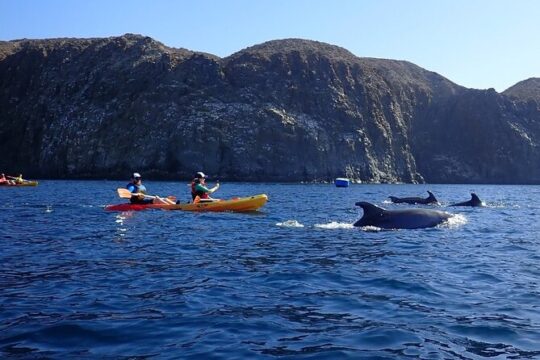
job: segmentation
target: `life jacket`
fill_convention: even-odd
[[[135,187],[135,191],[131,191],[134,193],[141,193],[145,194],[146,192],[147,191],[145,186],[141,184],[142,185],[137,185],[131,182],[125,187],[128,189],[132,186]]]
[[[130,199],[131,204],[132,203],[139,204],[145,204],[149,202],[151,202],[151,200],[143,199],[139,199],[139,197],[135,195],[137,194],[135,193],[146,193],[146,187],[143,185],[137,185],[133,183],[129,182],[131,183],[127,184],[126,188],[131,191],[130,187],[134,186],[135,190],[131,192],[134,194],[133,195]]]
[[[195,199],[198,195],[200,199],[208,199],[209,197],[207,193],[205,192],[200,190],[196,190],[196,187],[199,183],[200,185],[200,180],[197,178],[193,179],[193,180],[191,184],[191,188],[192,200],[196,200]]]

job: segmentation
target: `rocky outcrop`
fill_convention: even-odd
[[[529,78],[518,83],[504,91],[503,94],[511,97],[517,99],[526,101],[531,100],[536,102],[540,102],[540,78]]]
[[[499,94],[492,90],[483,91],[463,88],[434,73],[407,62],[356,57],[345,49],[318,42],[294,39],[272,41],[245,49],[225,58],[188,50],[170,48],[148,37],[129,35],[104,39],[61,39],[0,42],[0,169],[40,177],[69,178],[124,178],[134,170],[159,178],[188,178],[199,169],[223,179],[259,181],[323,181],[345,176],[366,182],[447,182],[540,183],[540,171],[533,166],[539,163],[540,112],[538,101]]]
[[[413,150],[420,171],[429,182],[443,183],[540,183],[540,169],[534,165],[540,158],[540,109],[536,103],[529,104],[513,100],[492,90],[481,90],[467,89],[434,108],[427,118],[419,118],[417,123],[429,131],[417,132],[413,135]]]

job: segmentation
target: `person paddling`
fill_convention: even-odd
[[[131,178],[131,182],[127,184],[126,188],[133,194],[130,199],[131,204],[148,204],[152,203],[159,204],[174,204],[173,201],[156,196],[152,198],[146,198],[145,194],[147,190],[145,186],[142,183],[142,177],[138,172],[133,173]]]
[[[12,179],[13,179],[16,177],[6,176],[3,172],[0,177],[0,185],[15,185],[15,181],[13,180],[9,180]],[[7,178],[11,178],[9,179]]]
[[[23,178],[22,174],[18,174],[20,175],[16,177],[11,176],[7,176],[12,179],[12,183],[15,184],[21,184],[25,182],[25,180]]]
[[[211,194],[218,190],[220,185],[219,182],[212,188],[209,189],[206,185],[205,180],[207,176],[202,172],[197,172],[194,179],[192,181],[191,185],[191,189],[192,199],[194,203],[204,200],[210,201],[215,200],[208,195]]]
[[[6,177],[4,173],[2,173],[0,177],[0,185],[6,184],[10,184],[9,180]]]

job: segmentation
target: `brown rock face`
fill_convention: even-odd
[[[323,43],[294,39],[273,41],[245,49],[224,59],[209,54],[169,48],[150,38],[135,35],[103,39],[61,39],[0,42],[0,170],[42,177],[69,178],[124,178],[134,170],[160,178],[188,178],[196,171],[202,170],[222,179],[262,181],[322,181],[344,176],[367,182],[451,182],[540,183],[540,171],[533,166],[539,163],[540,109],[537,101],[522,95],[511,97],[491,91],[465,89],[436,74],[407,62],[356,57],[345,49]]]

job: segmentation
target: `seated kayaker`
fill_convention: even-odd
[[[25,182],[24,178],[23,180],[22,174],[18,174],[20,175],[14,179],[15,183],[17,184],[21,184]]]
[[[14,178],[9,176],[6,177],[6,175],[2,173],[0,177],[0,185],[15,185],[15,182],[16,181],[7,179],[7,177]]]
[[[210,201],[214,200],[208,195],[213,193],[218,190],[220,185],[219,182],[212,188],[208,188],[205,183],[206,175],[202,172],[197,172],[194,179],[192,181],[191,185],[191,189],[192,199],[194,203],[201,201]]]
[[[174,204],[174,202],[167,199],[164,199],[157,196],[153,196],[152,198],[146,197],[146,187],[142,183],[142,178],[139,173],[135,172],[131,178],[131,182],[127,184],[126,188],[133,194],[130,199],[131,204],[152,204],[150,203],[159,204]]]

